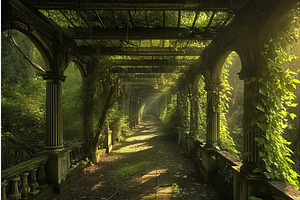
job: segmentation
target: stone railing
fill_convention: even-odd
[[[46,166],[50,159],[51,154],[48,155],[44,154],[9,168],[2,170],[1,175],[1,190],[1,200],[34,199],[44,199],[50,196],[58,186],[60,191],[65,185],[71,182],[80,172],[84,165],[83,161],[85,157],[84,148],[84,142],[79,143],[75,143],[61,151],[61,153],[57,152],[57,154],[64,154],[63,159],[64,162],[58,162],[61,173],[61,180],[59,180],[59,185],[52,184],[48,184],[51,177],[47,178],[46,173]]]
[[[212,182],[215,187],[222,195],[226,199],[243,200],[248,198],[246,193],[249,189],[241,179],[248,179],[248,176],[245,177],[240,171],[242,164],[242,160],[234,156],[228,152],[223,150],[217,150],[210,148],[205,148],[205,141],[198,139],[199,140],[194,139],[193,147],[189,154],[197,164],[202,178],[206,181]],[[284,182],[267,180],[261,176],[261,178],[257,184],[259,191],[258,197],[262,199],[271,199],[294,200],[300,200],[300,191],[297,190]],[[186,148],[185,146],[182,147]]]
[[[45,172],[45,164],[48,159],[48,156],[39,156],[9,168],[5,169],[1,172],[1,199],[4,200],[11,199],[9,200],[23,199],[27,199],[38,195],[45,188],[47,179]]]
[[[70,151],[70,169],[75,168],[84,158],[85,160],[85,142],[80,142],[73,144],[68,147],[65,148]]]
[[[216,160],[217,178],[215,175],[213,180],[214,184],[223,194],[227,196],[227,198],[232,198],[235,189],[233,188],[235,187],[234,182],[235,184],[234,176],[237,171],[239,172],[239,170],[242,165],[242,160],[234,156],[228,152],[223,150],[219,150],[221,151],[216,151]]]
[[[285,183],[281,181],[277,181],[273,180],[274,181],[266,181],[267,190],[269,195],[271,196],[270,199],[279,199],[296,200],[300,200],[300,191]]]

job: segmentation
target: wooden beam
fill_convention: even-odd
[[[132,25],[132,29],[133,28],[135,27],[133,19],[130,11],[128,11],[128,16],[129,14],[130,21]]]
[[[151,60],[113,60],[111,64],[111,66],[189,66],[199,61],[197,60],[164,60],[155,59]]]
[[[119,22],[118,22],[116,14],[114,10],[112,12],[114,20],[115,20],[117,27],[118,28],[120,28]]]
[[[120,74],[119,76],[121,80],[126,79],[130,80],[135,79],[156,79],[161,77],[163,75],[161,74],[156,73],[150,74],[152,73],[149,73],[145,74]]]
[[[181,11],[178,11],[178,17],[177,24],[177,28],[179,28],[181,23]]]
[[[134,56],[199,56],[201,55],[204,48],[190,47],[181,48],[163,47],[141,47],[137,48],[133,47],[106,47],[86,46],[80,46],[76,48],[77,51],[84,55],[94,56],[101,55],[113,55]]]
[[[70,37],[74,39],[114,39],[118,40],[125,39],[131,40],[152,39],[180,39],[185,40],[183,39],[196,40],[211,40],[215,38],[217,34],[217,30],[209,29],[205,28],[201,29],[193,28],[136,28],[128,31],[126,28],[116,29],[111,28],[104,29],[101,27],[86,28],[84,27],[69,27],[64,29],[65,33]]]
[[[198,10],[195,15],[194,22],[193,20],[192,28],[194,28],[198,18],[199,12]]]
[[[155,67],[151,68],[135,67],[130,67],[126,68],[120,67],[113,67],[109,69],[110,73],[118,73],[122,74],[131,73],[152,73],[150,74],[157,73],[183,73],[181,72],[188,70],[184,67],[177,67],[169,66],[166,66],[162,67]]]
[[[209,20],[209,22],[207,26],[209,28],[212,22],[215,15],[215,11],[211,16]]]
[[[100,16],[100,15],[97,10],[94,10],[95,13],[103,29],[104,27],[105,29],[105,26]]]
[[[30,4],[37,9],[50,10],[112,10],[129,10],[133,11],[138,10],[173,10],[177,11],[181,10],[192,11],[208,11],[212,10],[219,11],[224,11],[232,9],[232,0],[203,0],[199,2],[195,1],[194,2],[188,1],[181,1],[178,4],[178,0],[167,1],[141,1],[134,3],[129,1],[125,1],[119,0],[120,1],[101,0],[97,1],[97,0],[84,1],[64,0],[26,0],[26,2]]]

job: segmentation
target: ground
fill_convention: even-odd
[[[115,145],[114,148],[110,154],[102,156],[100,162],[92,166],[85,168],[79,178],[72,183],[71,187],[60,195],[56,194],[51,197],[51,199],[58,200],[96,199],[103,200],[142,200],[167,199],[206,200],[217,200],[221,199],[213,186],[202,181],[197,168],[184,151],[176,145],[176,142],[167,140],[159,130],[159,121],[148,115],[135,129],[126,136],[125,140]]]

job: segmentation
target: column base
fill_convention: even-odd
[[[201,175],[207,183],[210,179],[212,174],[216,172],[217,168],[217,163],[215,157],[216,150],[213,148],[204,148],[201,154],[202,159],[201,163],[201,167],[200,171]]]
[[[195,150],[195,136],[193,135],[187,135],[187,150],[189,154],[193,153]]]
[[[45,165],[45,170],[47,177],[48,182],[58,186],[65,178],[68,173],[70,170],[71,163],[70,160],[70,150],[60,149],[61,150],[55,149],[51,150],[46,150],[45,153],[49,155],[49,158]]]
[[[51,152],[59,152],[63,150],[64,150],[64,146],[62,145],[58,146],[46,146],[44,151],[47,153],[49,152],[51,155]]]
[[[260,174],[256,174],[252,173],[251,174],[242,172],[238,174],[236,172],[234,179],[235,181],[234,186],[235,184],[234,199],[237,200],[248,200],[250,196],[260,197],[260,198],[264,199],[264,198],[267,194],[267,189],[264,183],[265,181],[265,177]]]

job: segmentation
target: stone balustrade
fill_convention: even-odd
[[[2,170],[1,175],[1,199],[4,200],[10,199],[8,200],[26,199],[31,198],[38,195],[43,188],[46,183],[47,178],[45,172],[45,164],[48,159],[48,156],[44,155],[29,160],[9,168]]]
[[[84,152],[85,146],[84,148],[85,142],[80,142],[78,143],[73,144],[65,149],[70,150],[70,166],[71,164],[70,169],[71,169],[77,166],[81,160],[85,159],[85,150]]]

